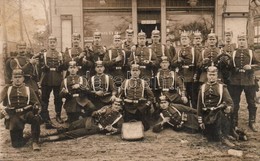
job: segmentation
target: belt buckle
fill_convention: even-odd
[[[50,71],[56,71],[56,68],[50,68]]]
[[[240,74],[241,73],[244,73],[246,71],[243,69],[239,69]]]
[[[140,66],[140,68],[145,69],[146,69],[146,66]]]
[[[74,94],[71,96],[75,97],[79,97],[79,94]]]
[[[162,91],[169,91],[169,89],[167,88],[163,88]]]
[[[116,67],[116,70],[121,70],[123,68],[121,67]]]
[[[183,65],[182,68],[188,69],[190,67],[187,65]]]
[[[133,100],[133,103],[138,103],[138,100]]]

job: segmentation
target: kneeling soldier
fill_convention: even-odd
[[[58,130],[56,134],[50,134],[53,136],[47,136],[40,139],[41,142],[54,141],[70,139],[72,139],[88,135],[98,134],[99,133],[103,133],[107,135],[116,134],[120,133],[121,132],[122,122],[123,124],[122,114],[120,113],[121,109],[121,104],[122,100],[118,98],[116,98],[112,105],[109,105],[105,106],[97,111],[93,112],[92,117],[87,117],[83,119],[74,122],[66,129],[62,129]]]
[[[64,107],[66,111],[68,117],[67,122],[70,123],[79,119],[79,117],[82,113],[82,111],[87,114],[91,115],[91,114],[95,109],[95,107],[92,102],[88,99],[87,95],[90,92],[88,83],[86,79],[82,76],[77,75],[78,69],[77,63],[74,61],[70,61],[68,70],[70,75],[66,77],[63,81],[61,87],[61,91],[60,93],[61,97],[65,98],[66,100],[64,104]]]
[[[5,122],[6,128],[10,130],[11,143],[14,148],[18,148],[23,146],[26,144],[26,140],[23,136],[23,132],[25,123],[31,124],[31,131],[33,143],[33,150],[41,150],[38,144],[40,132],[40,122],[41,120],[38,114],[40,109],[40,104],[38,99],[33,89],[30,88],[24,84],[24,77],[22,69],[14,69],[12,75],[12,85],[6,86],[3,90],[1,94],[1,98],[0,102],[3,102],[3,106],[5,106],[5,109],[1,109],[0,118],[5,118]]]
[[[228,140],[227,137],[230,130],[230,121],[228,116],[231,112],[233,108],[233,103],[228,91],[226,85],[217,82],[218,74],[217,75],[218,70],[215,66],[210,66],[207,70],[207,77],[208,81],[202,85],[199,93],[197,110],[198,108],[198,122],[200,127],[204,132],[209,141],[220,141],[224,144],[231,147],[236,146]]]
[[[164,95],[160,97],[160,107],[162,111],[161,110],[160,117],[161,117],[160,122],[153,127],[153,132],[157,132],[155,133],[161,132],[164,128],[168,126],[172,128],[177,131],[182,129],[186,128],[193,131],[197,131],[199,128],[199,126],[197,120],[197,110],[187,106],[179,104],[170,104],[166,96],[165,97]]]

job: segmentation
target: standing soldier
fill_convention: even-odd
[[[174,58],[176,54],[176,50],[173,44],[172,43],[170,38],[168,37],[167,36],[166,43],[166,49],[170,56],[172,62],[173,61],[173,57]]]
[[[149,83],[150,87],[154,87],[155,83],[155,79],[151,79],[154,77],[154,70],[158,65],[158,61],[156,56],[152,49],[147,47],[146,44],[146,35],[142,30],[139,34],[138,32],[138,43],[137,47],[135,46],[132,47],[132,52],[129,58],[129,65],[133,64],[135,63],[141,65],[139,66],[142,74],[142,79],[143,79]]]
[[[50,94],[53,90],[54,97],[54,101],[56,116],[56,120],[58,123],[62,123],[61,115],[62,105],[62,100],[60,96],[59,97],[60,88],[62,80],[63,62],[63,58],[61,53],[56,50],[57,40],[57,38],[51,35],[48,39],[49,48],[44,54],[44,60],[41,60],[44,62],[44,66],[42,68],[42,72],[43,72],[41,76],[42,82],[41,81],[42,91],[42,102],[43,100],[41,115],[45,123],[46,129],[54,128],[52,122],[51,122],[48,109]]]
[[[234,103],[233,124],[234,128],[238,126],[238,113],[240,106],[239,106],[241,94],[244,91],[246,99],[248,105],[249,117],[249,127],[250,127],[252,131],[257,132],[258,130],[255,125],[256,119],[256,113],[257,109],[255,101],[256,95],[256,84],[255,79],[254,70],[259,69],[259,60],[256,59],[255,55],[252,50],[248,49],[247,38],[246,34],[242,33],[238,35],[238,49],[233,52],[232,57],[232,62],[233,67],[231,71],[231,79],[230,86],[229,90]]]
[[[226,29],[228,30],[224,32],[225,39],[225,43],[223,49],[227,54],[232,55],[233,51],[236,49],[236,44],[234,43],[232,43],[233,33],[230,29]]]
[[[133,45],[134,47],[135,43],[133,41],[133,37],[134,31],[130,26],[129,24],[129,28],[126,30],[125,35],[126,35],[126,39],[127,40],[123,41],[122,45],[122,49],[126,52],[126,57],[128,61],[128,57],[129,58],[131,54],[131,49]]]
[[[110,104],[116,97],[117,92],[113,80],[110,75],[104,74],[105,69],[104,65],[102,61],[98,61],[94,64],[96,65],[95,69],[96,73],[94,76],[92,76],[89,83],[92,95],[91,96],[91,100],[94,104],[97,110],[98,109],[99,109],[106,105]]]
[[[185,31],[184,30],[181,34],[181,39],[180,37],[181,44],[181,48],[178,52],[174,60],[175,67],[176,65],[179,69],[179,73],[182,78],[183,78],[185,86],[185,88],[187,92],[188,99],[189,99],[193,108],[196,108],[197,98],[197,87],[195,87],[194,82],[194,78],[196,77],[197,69],[197,65],[196,63],[198,59],[194,47],[190,46],[190,42],[189,33]]]
[[[76,62],[74,61],[70,61],[69,64],[69,69],[68,67],[69,74],[63,81],[61,87],[61,91],[60,93],[61,97],[66,99],[65,103],[64,104],[64,108],[66,111],[68,117],[67,122],[70,123],[79,119],[79,118],[82,114],[82,112],[89,116],[91,115],[91,114],[95,109],[95,107],[92,102],[88,99],[88,95],[90,91],[88,83],[85,77],[77,75],[78,70],[79,70]]]
[[[127,64],[126,55],[125,51],[121,48],[121,36],[117,34],[115,34],[113,38],[113,46],[109,49],[104,58],[104,60],[103,62],[107,72],[109,72],[113,78],[115,85],[119,88],[124,80],[125,78],[126,68]]]
[[[204,130],[204,133],[209,141],[220,141],[227,146],[234,147],[235,145],[228,140],[227,137],[230,131],[230,121],[227,116],[230,114],[233,108],[233,103],[225,84],[223,84],[218,82],[218,75],[217,77],[218,70],[215,66],[211,66],[207,68],[207,81],[201,87],[198,98],[198,107],[197,105],[198,113],[198,122],[201,129]]]
[[[33,58],[30,59],[30,58],[26,56],[26,44],[25,42],[21,42],[17,45],[18,49],[18,55],[11,60],[10,62],[10,66],[12,70],[19,68],[20,70],[21,68],[24,73],[24,83],[30,87],[32,89],[33,89],[37,96],[40,98],[41,90],[40,92],[39,85],[39,73],[37,65],[37,60]]]
[[[33,142],[32,144],[33,150],[41,150],[38,144],[40,132],[40,123],[41,119],[38,113],[40,109],[40,104],[38,99],[33,89],[30,88],[24,84],[24,75],[22,69],[14,69],[12,75],[12,85],[7,86],[2,90],[1,96],[0,103],[3,102],[3,106],[7,107],[1,110],[0,114],[0,118],[5,117],[5,122],[6,128],[10,130],[11,143],[14,148],[18,148],[23,146],[26,144],[26,140],[23,136],[23,132],[25,123],[31,124],[31,131]]]
[[[81,37],[79,33],[73,33],[72,36],[72,48],[69,49],[67,48],[64,54],[64,72],[63,77],[64,79],[67,75],[67,70],[69,66],[69,62],[72,60],[76,61],[79,69],[78,74],[78,75],[82,76],[86,75],[86,67],[84,67],[83,59],[86,53],[84,52],[80,46]]]
[[[141,73],[140,66],[137,64],[132,64],[131,67],[131,78],[127,79],[123,82],[119,96],[122,96],[124,99],[124,108],[123,108],[125,113],[124,120],[126,122],[128,122],[132,120],[138,120],[143,122],[145,132],[148,128],[149,130],[150,126],[147,119],[149,110],[150,110],[154,97],[153,93],[150,88],[148,84],[144,79],[140,79],[139,77]]]

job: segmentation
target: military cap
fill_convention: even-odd
[[[208,38],[216,38],[216,34],[212,31],[214,30],[212,28],[211,33],[208,34]]]
[[[138,70],[140,69],[140,66],[137,64],[135,63],[131,65],[131,70],[135,70],[133,69]]]
[[[94,37],[101,37],[101,32],[100,32],[96,30],[93,34]]]
[[[188,37],[189,39],[189,32],[188,32],[184,30],[184,31],[181,32],[181,37]]]
[[[193,33],[194,35],[194,37],[201,37],[202,34],[201,33],[199,30],[197,30]]]
[[[81,37],[79,33],[75,32],[72,34],[72,37],[76,37],[80,38]]]
[[[138,37],[142,37],[146,38],[146,32],[145,34],[142,30],[138,33]]]
[[[12,73],[13,76],[23,76],[24,74],[22,70],[18,68],[16,69],[14,69]]]
[[[217,67],[213,66],[209,66],[207,70],[208,73],[217,73],[218,71]]]
[[[95,62],[95,65],[98,66],[104,66],[103,61],[99,60]]]
[[[77,65],[76,61],[72,60],[69,62],[69,66],[72,67],[78,66]]]
[[[154,30],[152,32],[152,36],[160,36],[160,32],[157,28],[157,25]]]
[[[57,41],[57,38],[55,36],[51,35],[52,36],[49,36],[48,40],[53,40]]]
[[[132,28],[130,24],[129,27],[126,31],[126,34],[129,35],[133,35],[134,34],[134,30]]]
[[[229,28],[228,27],[226,31],[224,31],[225,36],[226,35],[233,35],[233,33],[231,29]]]
[[[168,101],[166,96],[165,95],[161,95],[159,98],[160,102],[164,101]]]
[[[121,36],[117,33],[113,36],[114,40],[121,40]]]
[[[247,34],[246,36],[245,32],[242,32],[238,34],[237,38],[247,38]]]
[[[169,60],[167,56],[162,56],[161,58],[161,62],[169,62]]]

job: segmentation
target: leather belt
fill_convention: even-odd
[[[139,66],[140,68],[145,69],[146,69],[146,66]]]
[[[50,68],[50,71],[56,71],[56,68]]]
[[[241,73],[244,73],[246,71],[243,69],[239,69],[240,74]]]
[[[74,94],[71,96],[75,97],[79,97],[79,94]]]
[[[116,70],[121,70],[123,68],[121,67],[115,67]]]
[[[134,100],[128,99],[124,99],[124,102],[131,103],[135,103],[135,104],[139,103],[139,100]]]
[[[189,65],[183,65],[182,68],[188,69],[189,67]]]

